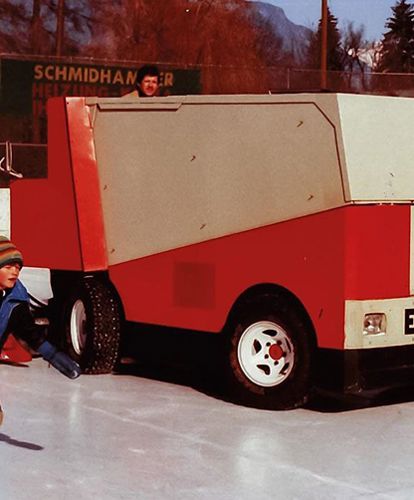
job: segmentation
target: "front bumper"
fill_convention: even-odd
[[[382,300],[362,300],[358,301],[350,300],[346,301],[345,306],[345,332],[344,349],[365,349],[404,346],[414,345],[414,297]],[[386,314],[386,332],[382,334],[378,334],[368,335],[363,333],[364,317],[370,313]]]
[[[319,349],[316,366],[316,386],[321,389],[344,394],[358,394],[370,390],[384,391],[398,387],[414,387],[414,345],[406,346],[391,347],[387,349],[378,348],[368,349],[341,350],[329,349]]]

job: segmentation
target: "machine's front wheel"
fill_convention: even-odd
[[[303,405],[308,399],[312,383],[312,362],[314,347],[312,335],[302,313],[283,297],[270,294],[263,294],[252,299],[239,308],[232,323],[229,328],[227,340],[227,379],[230,397],[237,402],[250,406],[271,409],[290,409]]]
[[[97,374],[110,373],[113,369],[116,362],[119,348],[121,324],[119,305],[117,300],[110,288],[95,278],[89,276],[79,281],[73,289],[65,303],[64,320],[66,347],[69,353],[80,365],[84,373]]]

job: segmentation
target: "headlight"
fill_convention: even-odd
[[[363,327],[363,335],[382,335],[386,334],[386,315],[382,313],[368,313],[370,314],[365,314],[364,318]]]

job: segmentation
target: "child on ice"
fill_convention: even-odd
[[[75,380],[81,373],[80,366],[66,354],[60,351],[45,339],[46,335],[45,328],[36,324],[29,308],[29,296],[27,290],[19,280],[19,274],[23,264],[23,255],[7,237],[0,236],[0,350],[1,350],[9,334],[13,333],[15,337],[27,343],[30,348],[38,352],[48,362],[67,377]],[[0,426],[3,419],[3,412],[0,405]]]

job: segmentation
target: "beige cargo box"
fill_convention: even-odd
[[[108,247],[116,250],[108,256],[112,264],[170,249],[352,203],[405,202],[414,200],[414,101],[410,99],[336,94],[302,94],[296,95],[168,97],[136,100],[91,98],[86,100],[91,109]],[[126,221],[137,230],[126,232],[123,226]]]

